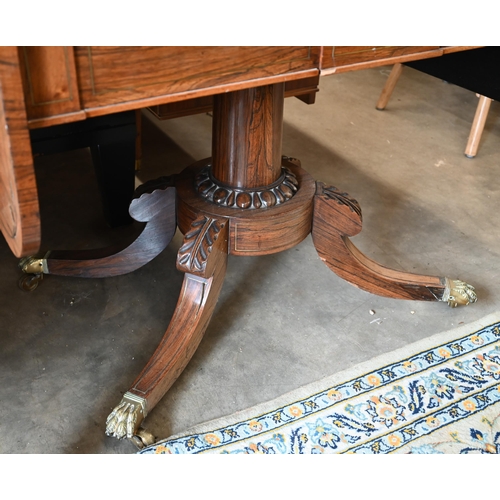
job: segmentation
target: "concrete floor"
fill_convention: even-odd
[[[289,251],[265,257],[230,257],[227,277],[212,321],[199,348],[181,377],[143,423],[159,439],[182,431],[195,424],[244,409],[388,351],[489,314],[500,307],[499,184],[500,128],[498,103],[493,102],[477,158],[468,160],[463,153],[477,102],[475,94],[406,68],[385,111],[375,111],[375,103],[391,68],[382,68],[323,77],[316,103],[310,107],[295,99],[286,99],[283,154],[298,158],[314,177],[348,192],[362,204],[364,230],[352,240],[363,252],[385,265],[409,271],[461,279],[475,285],[480,301],[468,307],[452,309],[443,303],[408,302],[382,298],[357,289],[330,272],[318,258],[310,238]],[[4,240],[0,241],[0,453],[60,453],[131,454],[137,450],[132,443],[104,436],[106,417],[144,366],[164,332],[175,305],[183,276],[175,268],[175,257],[182,238],[178,233],[167,249],[151,263],[127,276],[91,280],[47,276],[37,290],[29,294],[16,287],[20,271]],[[43,249],[93,247],[107,244],[131,229],[109,230],[103,222],[89,151],[81,151],[38,158],[36,164],[40,193]],[[181,170],[191,162],[211,155],[211,117],[205,114],[163,122],[145,122],[143,169],[138,182]]]

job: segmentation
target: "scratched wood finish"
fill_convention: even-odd
[[[186,273],[184,279],[178,303],[165,334],[150,360],[134,382],[128,392],[146,399],[148,412],[154,407],[180,375],[196,350],[210,321],[222,287],[227,267],[227,221],[223,219],[206,219],[201,217],[191,229],[197,233],[193,236],[188,230],[179,252],[177,267]],[[194,263],[195,254],[199,249],[200,245],[204,247],[205,265],[199,268]],[[189,262],[181,263],[182,249],[187,246],[191,249],[192,254]],[[213,226],[217,226],[217,237],[213,240]],[[191,246],[192,237],[195,241]]]
[[[222,183],[235,188],[253,188],[270,185],[281,176],[281,153],[284,95],[284,83],[220,94],[214,97],[212,148],[212,176]]]
[[[23,93],[17,47],[0,47],[0,228],[15,257],[23,257],[37,252],[40,246],[41,234],[38,197]]]
[[[359,233],[362,227],[361,210],[357,201],[333,187],[327,187],[322,183],[318,182],[318,189],[314,199],[314,210],[312,230],[313,243],[320,257],[331,270],[348,282],[365,291],[386,297],[402,299],[432,301],[441,300],[444,294],[446,286],[444,278],[403,272],[385,267],[370,259],[355,247],[349,238]]]
[[[142,101],[142,107],[210,95],[227,91],[253,87],[265,84],[316,76],[319,68],[320,47],[232,47],[228,46],[214,47],[75,47],[75,54],[81,99],[88,116],[107,112],[106,106],[119,105],[124,109],[134,109],[133,101]]]
[[[76,113],[83,118],[79,96],[76,70],[73,47],[54,46],[33,46],[31,47],[20,47],[19,52],[27,114],[29,120],[35,122],[40,119],[66,114],[74,115]]]

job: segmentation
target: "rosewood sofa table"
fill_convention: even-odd
[[[185,273],[179,299],[170,324],[150,360],[106,420],[106,433],[111,437],[132,439],[140,446],[153,442],[140,424],[177,379],[196,350],[213,313],[224,280],[228,255],[264,255],[284,251],[298,244],[311,233],[314,246],[324,263],[343,279],[368,292],[391,298],[447,302],[452,307],[477,301],[473,287],[459,280],[406,273],[384,267],[362,254],[349,239],[363,228],[359,203],[335,187],[316,182],[301,166],[299,160],[281,155],[283,112],[286,85],[317,80],[319,75],[439,55],[444,49],[435,47],[23,47],[0,47],[0,228],[24,271],[38,280],[44,274],[89,277],[107,277],[131,272],[155,258],[168,245],[178,226],[185,237],[177,255],[177,268]],[[118,112],[173,103],[189,103],[192,99],[213,96],[212,156],[185,168],[180,174],[147,182],[136,190],[129,209],[130,215],[145,226],[137,239],[124,248],[39,253],[40,233],[38,202],[29,130],[82,120]]]

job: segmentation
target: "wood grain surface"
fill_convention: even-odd
[[[439,56],[443,54],[442,47],[436,46],[322,46],[321,74],[325,75],[369,68],[384,65],[388,65],[413,60]]]
[[[59,115],[79,113],[82,118],[84,117],[80,102],[73,47],[57,46],[33,46],[29,47],[21,47],[19,53],[22,72],[23,86],[28,120],[35,120]]]
[[[195,244],[190,247],[195,253],[201,245],[205,245],[206,260],[204,268],[196,270],[180,260],[184,252],[179,252],[178,267],[182,271],[190,270],[185,275],[179,299],[171,321],[159,345],[146,366],[134,382],[128,392],[146,399],[148,412],[153,408],[180,375],[196,350],[210,321],[222,287],[227,267],[227,220],[201,217],[198,224],[194,224],[192,229],[197,233]],[[205,238],[214,224],[218,227],[217,238],[208,245]],[[185,248],[189,244],[192,237],[189,230],[181,248]]]
[[[213,106],[214,96],[203,97],[150,107],[149,111],[155,115],[160,120],[170,119],[195,114],[209,112],[213,111]],[[319,75],[314,77],[298,80],[294,80],[285,82],[285,98],[290,97],[296,97],[304,102],[308,104],[313,104],[318,91],[319,79]]]
[[[385,267],[365,256],[348,238],[360,233],[362,226],[361,210],[357,201],[333,187],[328,187],[318,181],[318,188],[314,200],[314,209],[312,235],[314,245],[320,257],[330,269],[345,280],[361,289],[381,296],[401,299],[434,301],[442,299],[446,288],[445,278],[403,272]]]
[[[214,100],[212,144],[212,176],[222,183],[232,187],[250,189],[270,185],[278,179],[281,173],[281,155],[284,99],[284,84],[280,83],[216,95]]]
[[[318,75],[320,47],[234,47],[228,46],[212,47],[104,47],[75,47],[80,94],[84,108],[89,116],[107,112],[106,107],[119,104],[122,108],[134,109],[129,106],[143,107],[209,95],[267,84],[310,77]]]
[[[146,183],[136,193],[130,207],[130,213],[136,221],[145,223],[141,233],[129,244],[122,247],[113,246],[101,249],[91,249],[78,251],[62,250],[50,252],[47,258],[47,274],[92,278],[110,277],[133,272],[149,262],[163,251],[171,241],[176,229],[176,197],[175,188],[171,186],[170,180],[163,181],[159,180]]]
[[[0,228],[14,255],[18,257],[26,256],[38,252],[41,239],[41,233],[38,198],[26,112],[18,53],[18,49],[14,47],[0,47]]]
[[[206,201],[197,194],[193,187],[194,179],[199,171],[210,163],[210,159],[205,159],[186,168],[176,179],[176,186],[178,197],[178,227],[184,233],[188,231],[193,221],[201,214],[214,217],[223,217],[229,219],[229,254],[234,255],[265,255],[280,252],[292,247],[301,242],[311,232],[312,210],[312,204],[315,191],[315,183],[313,178],[301,168],[299,160],[283,159],[281,163],[295,173],[299,186],[297,193],[290,199],[279,205],[257,210],[250,210],[221,206]]]

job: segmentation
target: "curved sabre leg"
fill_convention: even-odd
[[[29,257],[22,259],[19,265],[23,272],[40,277],[45,274],[91,278],[110,277],[124,274],[134,271],[149,262],[163,251],[170,242],[176,230],[176,192],[171,178],[163,178],[143,184],[137,189],[129,208],[130,215],[137,221],[146,223],[140,235],[130,244],[124,248],[114,246],[106,248],[76,251],[50,251],[43,258]],[[28,290],[31,277],[26,277],[27,288]]]
[[[123,397],[120,403],[107,418],[106,434],[119,439],[126,438],[133,438],[138,435],[141,422],[154,407],[180,375],[198,347],[215,308],[225,276],[228,250],[228,224],[226,219],[218,219],[201,216],[192,223],[178,254],[177,269],[186,272],[177,306],[165,334],[156,350],[146,366]]]
[[[314,202],[312,233],[314,245],[321,259],[338,275],[352,284],[366,291],[386,297],[412,300],[445,301],[452,307],[476,302],[477,298],[473,287],[459,280],[402,272],[385,267],[366,257],[348,238],[361,232],[362,222],[361,210],[357,201],[333,187],[328,187],[318,182]]]

